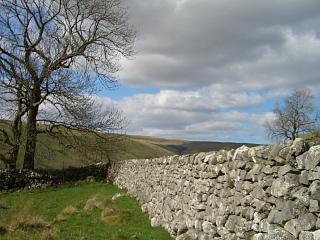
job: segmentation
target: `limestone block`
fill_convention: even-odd
[[[298,190],[293,193],[292,194],[293,197],[298,199],[304,206],[308,207],[310,202],[310,198],[309,194],[308,189],[307,187],[300,187]]]
[[[274,181],[271,187],[271,194],[276,197],[280,197],[285,195],[289,193],[293,186],[287,182],[282,178],[279,178]]]
[[[248,152],[250,148],[244,145],[240,147],[236,149],[236,150],[233,156],[232,161],[237,160],[235,159],[239,159],[241,160],[246,157],[248,157]]]
[[[319,212],[319,202],[316,200],[312,200],[311,198],[309,206],[309,211],[313,213],[314,212]]]
[[[299,235],[299,240],[314,240],[313,233],[309,231],[302,231]]]
[[[314,169],[319,164],[320,160],[320,145],[318,146],[314,146],[310,148],[306,157],[305,162],[305,167],[307,170]]]
[[[306,168],[305,167],[306,158],[308,154],[308,152],[306,152],[301,155],[297,156],[295,161],[296,163],[296,167],[301,170]]]
[[[223,215],[225,216],[217,216],[216,219],[216,226],[219,227],[223,227],[225,224],[227,220],[227,216]]]
[[[267,233],[266,239],[269,240],[295,240],[296,238],[290,233],[281,227],[277,225],[273,224],[272,223],[269,227],[269,231]]]
[[[302,228],[299,221],[297,219],[293,219],[289,221],[284,225],[284,229],[290,233],[296,238],[297,238],[299,234],[302,230]]]
[[[308,171],[304,170],[305,171],[302,171],[299,178],[299,182],[304,185],[309,185],[309,178],[308,180],[309,175]]]
[[[315,169],[316,171],[309,170],[308,173],[308,180],[311,181],[316,180],[320,180],[320,168],[318,165]]]
[[[286,165],[281,166],[278,171],[278,176],[281,177],[288,173],[293,171],[294,170],[290,165],[286,164]]]
[[[254,234],[251,239],[252,240],[267,240],[267,234],[263,233],[256,233],[258,234]]]
[[[273,173],[273,170],[271,166],[269,165],[265,166],[264,166],[261,171],[266,174],[268,174],[268,175]]]
[[[257,186],[253,189],[254,190],[250,192],[250,195],[255,198],[258,199],[262,200],[266,198],[266,194],[264,190],[262,190],[264,189],[258,186]]]
[[[303,214],[298,217],[298,220],[300,223],[302,230],[306,231],[315,229],[317,218],[314,214],[310,213],[305,213],[307,214]]]
[[[243,218],[239,216],[234,215],[230,215],[225,225],[226,229],[231,232],[240,232],[245,230],[245,224],[246,220]]]
[[[313,236],[314,240],[320,240],[320,230],[317,230],[313,232]]]
[[[294,218],[294,215],[289,211],[284,212],[274,209],[272,209],[269,214],[267,219],[269,224],[277,224],[281,225],[285,223],[285,222],[290,220]]]
[[[309,150],[310,147],[308,143],[302,138],[296,138],[293,142],[289,149],[289,154],[295,157],[296,157]]]
[[[217,228],[213,223],[206,221],[204,221],[202,225],[203,232],[207,234],[211,237],[212,237],[216,236],[217,232]]]
[[[310,199],[312,199],[320,201],[320,181],[318,180],[316,180],[312,182],[309,188],[310,195]]]

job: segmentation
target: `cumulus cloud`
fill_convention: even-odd
[[[274,118],[271,111],[272,101],[288,95],[294,88],[310,88],[316,97],[320,97],[320,86],[319,82],[320,70],[319,66],[320,58],[320,13],[320,0],[284,0],[280,1],[232,0],[150,0],[146,1],[136,0],[126,0],[129,12],[129,19],[137,29],[136,55],[134,59],[121,61],[123,67],[119,75],[121,82],[126,85],[158,88],[159,92],[155,94],[138,94],[127,97],[115,103],[121,108],[131,121],[129,133],[197,140],[244,141],[266,142],[263,126],[265,122]]]
[[[240,141],[265,142],[263,124],[272,117],[272,113],[248,113],[245,111],[249,106],[255,107],[268,98],[268,94],[260,95],[256,93],[246,92],[241,93],[234,91],[220,93],[219,86],[210,86],[195,90],[184,91],[170,90],[162,90],[156,94],[139,94],[127,97],[118,101],[113,101],[109,99],[99,99],[100,103],[104,101],[105,105],[113,105],[122,110],[130,122],[128,130],[129,134],[145,135],[162,137],[167,138],[197,140]]]
[[[258,89],[284,87],[289,83],[293,86],[302,86],[303,84],[316,85],[318,80],[319,69],[314,66],[318,64],[320,57],[320,43],[318,26],[320,22],[320,2],[316,0],[305,0],[264,1],[246,0],[242,1],[232,0],[167,0],[163,1],[151,0],[147,2],[136,0],[126,1],[130,14],[130,19],[137,28],[138,34],[136,47],[137,54],[134,60],[123,60],[123,69],[120,74],[122,81],[126,84],[138,86],[154,86],[162,88],[175,88],[207,86],[215,83],[227,86],[231,83],[236,84],[244,88]]]

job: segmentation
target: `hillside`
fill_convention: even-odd
[[[188,154],[200,152],[215,151],[222,149],[224,149],[228,150],[237,148],[243,145],[245,145],[249,147],[257,146],[257,144],[246,143],[242,143],[222,142],[213,142],[195,141],[187,142],[187,141],[183,143],[178,145],[162,145],[164,148],[175,153],[180,155],[184,154]]]
[[[116,140],[102,146],[96,147],[97,138],[94,134],[88,135],[83,135],[80,133],[76,133],[80,145],[76,148],[70,147],[69,141],[72,140],[70,136],[54,136],[47,134],[40,134],[38,137],[38,144],[35,162],[35,168],[65,168],[69,166],[81,166],[102,161],[107,161],[108,158],[112,160],[137,159],[150,158],[179,154],[187,154],[196,152],[209,151],[224,149],[236,148],[244,144],[242,143],[201,142],[197,142],[178,140],[172,140],[157,138],[142,136],[124,136],[123,137],[109,135]],[[6,121],[0,120],[0,127],[4,128],[8,128],[8,122]],[[5,153],[6,147],[0,143],[0,153]],[[18,166],[21,167],[23,156],[19,156]],[[249,146],[253,144],[245,144]]]
[[[227,150],[239,147],[243,145],[246,145],[250,147],[257,146],[257,144],[247,143],[220,142],[198,141],[175,140],[148,137],[144,136],[131,136],[131,138],[144,144],[156,145],[167,150],[172,153],[180,155],[183,154],[190,154],[198,152],[202,152],[215,151],[222,149],[226,149]]]

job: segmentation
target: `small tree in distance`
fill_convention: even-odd
[[[313,102],[313,98],[310,89],[294,90],[291,95],[287,96],[282,104],[277,103],[273,109],[273,113],[275,114],[275,118],[272,122],[268,122],[265,126],[268,133],[271,137],[276,138],[283,138],[293,140],[302,135],[308,133],[312,132],[316,130],[317,115],[315,112],[315,107]]]

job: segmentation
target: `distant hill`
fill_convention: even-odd
[[[143,136],[129,136],[121,137],[121,138],[113,144],[102,146],[103,151],[108,152],[109,159],[117,161],[128,159],[136,159],[151,158],[179,154],[189,154],[197,152],[211,151],[215,150],[236,148],[242,145],[243,143],[202,142],[200,142],[177,140],[172,140]],[[62,140],[47,134],[42,134],[38,136],[38,142],[35,163],[36,168],[60,168],[72,166],[76,167],[90,164],[96,162],[103,161],[107,161],[107,156],[101,156],[100,152],[91,143],[91,147],[86,147],[81,149],[71,148],[67,146],[66,139]],[[90,142],[95,142],[97,137],[95,135],[87,136],[81,136],[81,133],[77,133],[79,138],[85,142],[90,146]],[[0,120],[0,127],[4,128],[8,128],[8,121]],[[3,153],[7,150],[4,145],[0,142],[0,153]],[[23,156],[20,156],[18,165],[21,166]],[[255,144],[244,144],[249,146],[255,146]]]
[[[190,154],[198,152],[202,152],[215,151],[222,149],[226,149],[227,150],[237,148],[244,145],[251,147],[256,146],[259,144],[245,143],[223,142],[196,141],[176,140],[172,140],[157,138],[142,136],[130,136],[133,140],[138,141],[144,144],[150,144],[159,146],[175,154],[181,155],[184,154]]]
[[[178,145],[162,145],[165,149],[169,149],[168,150],[180,155],[183,154],[189,154],[199,152],[216,151],[221,149],[225,149],[228,150],[237,148],[243,145],[245,145],[249,147],[257,146],[257,144],[245,143],[222,142],[208,142],[196,141],[192,141],[190,142],[186,142],[182,144]]]

